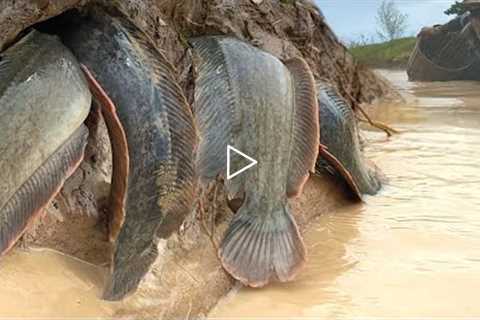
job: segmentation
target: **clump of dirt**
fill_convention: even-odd
[[[191,0],[7,0],[0,3],[0,49],[6,48],[28,27],[73,9],[83,12],[102,6],[114,14],[122,12],[147,34],[157,47],[176,68],[177,76],[191,102],[193,102],[193,80],[195,75],[191,50],[188,43],[189,38],[209,34],[221,34],[235,36],[263,49],[283,60],[301,55],[309,64],[316,78],[330,80],[353,106],[396,93],[387,82],[356,62],[332,32],[319,9],[310,1]],[[204,212],[197,210],[190,215],[178,233],[159,244],[159,258],[137,293],[118,306],[118,315],[149,316],[172,318],[182,318],[205,314],[235,283],[222,269],[216,257],[215,244],[219,242],[231,214],[223,201],[222,190],[218,190],[215,202],[212,194]],[[24,238],[25,244],[49,247],[97,264],[109,263],[111,247],[107,239],[106,227],[111,168],[110,142],[98,110],[94,108],[87,122],[90,129],[90,138],[84,161],[79,169],[67,182],[60,194],[47,209],[44,217],[38,220]],[[301,228],[305,227],[310,219],[347,202],[341,190],[326,177],[311,179],[307,185],[304,194],[292,204]]]

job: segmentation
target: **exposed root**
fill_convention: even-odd
[[[365,117],[365,119],[359,118],[357,117],[359,121],[369,123],[371,126],[383,131],[387,134],[388,137],[390,137],[394,134],[398,134],[399,132],[386,124],[376,121],[372,120],[368,114],[360,105],[360,103],[356,102],[357,100],[349,93],[345,91],[345,93],[349,99],[349,100],[354,102],[354,106],[351,106],[354,111],[359,110],[361,114]]]
[[[197,279],[191,272],[180,263],[176,261],[173,262],[177,265],[177,267],[180,269],[191,279],[198,284],[202,284],[202,282]]]
[[[398,134],[400,132],[385,124],[381,122],[375,121],[371,119],[366,111],[359,105],[355,106],[365,118],[366,119],[363,119],[359,118],[359,121],[369,123],[370,125],[383,131],[387,134],[388,137],[390,137],[394,134]]]
[[[203,198],[199,203],[198,207],[200,215],[200,220],[201,226],[205,233],[209,238],[215,251],[215,255],[218,251],[218,245],[215,238],[214,239],[214,234],[210,231],[214,228],[209,228],[207,224],[207,216],[204,207],[203,202]]]
[[[198,204],[197,206],[200,217],[200,225],[207,236],[210,240],[215,251],[215,256],[217,256],[219,246],[215,238],[215,234],[216,230],[215,220],[217,213],[217,201],[218,181],[215,181],[214,185],[205,192],[203,189],[198,200]],[[204,205],[204,200],[209,197],[206,197],[213,192],[213,198],[212,203],[209,210],[210,214],[208,218]],[[210,220],[210,227],[208,224],[207,220]]]
[[[372,120],[364,109],[360,105],[357,98],[353,97],[353,95],[347,90],[343,90],[345,95],[345,99],[349,104],[354,111],[359,110],[366,119],[359,119],[359,121],[366,122],[370,124],[370,125],[383,131],[390,137],[394,134],[400,133],[398,131],[383,123]],[[340,70],[342,71],[337,74],[342,77],[342,83],[349,83],[348,78],[344,70]],[[330,52],[326,51],[326,53],[334,62],[334,56]],[[322,44],[326,47],[328,47],[324,40],[321,39]],[[345,55],[347,51],[345,47]],[[331,81],[327,79],[327,82],[331,82]]]
[[[210,234],[214,237],[216,230],[216,226],[217,206],[217,196],[218,186],[218,182],[217,180],[214,187],[214,191],[212,203],[213,210],[212,211],[211,221]],[[216,247],[216,252],[218,252],[218,244]]]

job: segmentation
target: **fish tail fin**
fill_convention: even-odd
[[[253,206],[247,202],[239,209],[225,234],[219,253],[223,267],[235,278],[239,280],[244,284],[253,287],[261,287],[267,284],[273,278],[283,282],[292,280],[305,262],[306,252],[303,241],[293,217],[290,212],[286,200],[267,214],[256,214]]]

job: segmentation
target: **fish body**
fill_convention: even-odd
[[[114,154],[112,196],[116,201],[112,206],[113,220],[112,229],[115,246],[111,273],[103,297],[108,300],[118,300],[135,290],[158,256],[158,240],[169,236],[178,229],[184,218],[192,209],[195,185],[194,154],[196,143],[196,133],[190,108],[183,93],[175,79],[175,72],[164,56],[149,42],[146,36],[123,17],[113,17],[99,11],[77,21],[62,34],[62,38],[103,89],[113,103],[115,108],[103,109],[109,130]]]
[[[257,165],[225,183],[229,199],[243,199],[223,239],[219,254],[224,268],[233,276],[249,286],[257,287],[265,285],[274,277],[282,281],[291,280],[305,260],[305,249],[295,221],[290,212],[287,199],[300,194],[303,185],[313,169],[318,151],[319,138],[318,117],[313,77],[304,60],[297,59],[283,63],[275,57],[244,42],[229,37],[204,37],[191,40],[197,56],[198,78],[195,85],[195,113],[201,141],[199,147],[198,168],[201,181],[207,181],[225,173],[227,144],[258,160]],[[245,164],[238,158],[231,160],[232,173]]]
[[[88,133],[82,124],[90,111],[91,97],[87,83],[75,58],[57,37],[51,36],[36,31],[32,31],[17,43],[1,54],[0,69],[0,253],[8,250],[25,230],[30,222],[59,190],[67,177],[71,175],[82,159]]]
[[[363,194],[375,195],[381,187],[380,170],[364,156],[360,146],[357,123],[354,112],[333,86],[325,82],[318,82],[317,87],[319,111],[321,131],[321,144],[327,147],[327,151],[331,154],[329,158],[319,157],[316,167],[317,174],[321,174],[325,169],[327,165],[335,167],[335,176],[342,181],[346,182],[349,187],[356,196],[361,199]]]

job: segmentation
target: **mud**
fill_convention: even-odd
[[[162,244],[165,250],[135,295],[119,303],[110,303],[100,300],[107,268],[88,264],[79,260],[50,251],[39,251],[31,249],[16,249],[3,258],[0,270],[4,276],[0,282],[1,288],[0,316],[17,317],[33,316],[38,317],[76,317],[80,316],[99,317],[157,317],[161,319],[187,319],[199,316],[205,316],[218,301],[235,286],[235,282],[223,271],[215,254],[217,245],[231,218],[228,209],[222,205],[216,207],[212,205],[206,207],[206,215],[212,217],[214,211],[218,213],[212,238],[206,234],[210,234],[211,218],[204,219],[198,214],[191,217],[184,225],[181,231]],[[328,213],[350,204],[341,191],[327,178],[322,179],[314,177],[308,181],[301,197],[291,203],[295,218],[303,231],[314,216]],[[32,301],[27,306],[24,302],[26,298]],[[216,197],[221,198],[222,194],[220,189]],[[53,227],[44,225],[47,230]],[[88,228],[81,226],[82,231]],[[86,256],[91,259],[96,257]]]

